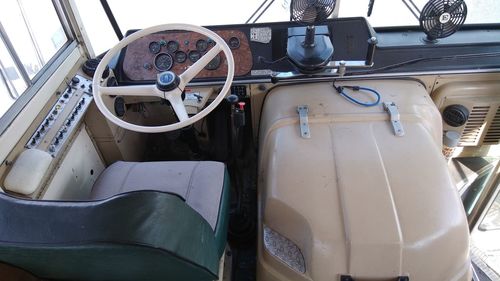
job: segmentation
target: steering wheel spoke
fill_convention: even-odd
[[[163,98],[163,93],[157,89],[155,85],[134,85],[132,86],[121,86],[107,87],[99,86],[99,91],[98,91],[101,95],[114,96],[112,95],[119,96],[153,96]]]
[[[180,83],[179,88],[184,89],[187,84],[212,61],[222,50],[218,43],[216,44],[203,56],[186,70],[180,75]]]
[[[171,103],[171,105],[178,118],[181,122],[186,120],[189,119],[186,108],[183,102],[182,97],[180,90],[165,94],[165,98]]]

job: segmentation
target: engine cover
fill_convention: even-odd
[[[258,280],[310,280],[325,281],[340,280],[341,276],[352,277],[344,280],[404,280],[397,277],[408,277],[412,281],[472,280],[469,252],[469,233],[465,213],[457,191],[452,184],[444,157],[441,152],[442,134],[441,117],[435,105],[423,86],[413,81],[394,80],[378,81],[346,81],[346,84],[375,88],[381,95],[381,101],[393,102],[397,105],[405,136],[396,136],[387,113],[382,106],[364,107],[351,103],[339,95],[330,83],[309,84],[278,87],[270,92],[263,107],[260,129],[259,190]],[[264,227],[277,233],[299,248],[306,266],[303,272],[287,264],[263,243]],[[310,138],[301,137],[297,105],[308,105],[308,119]],[[351,93],[361,99],[371,99],[359,93]]]

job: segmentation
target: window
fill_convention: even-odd
[[[406,26],[418,26],[419,22],[406,6],[403,0],[379,0],[374,2],[372,13],[368,20],[373,27]],[[498,0],[465,0],[468,12],[465,24],[487,24],[500,22],[500,5],[498,5]],[[340,0],[339,17],[366,17],[367,13],[369,0]],[[429,0],[412,0],[420,11]]]
[[[58,52],[68,41],[69,37],[62,24],[53,2],[49,0],[2,0],[2,7],[0,11],[0,118],[14,103],[35,81],[44,66],[48,64]]]

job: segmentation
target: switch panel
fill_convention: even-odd
[[[75,75],[71,80],[66,90],[60,96],[49,112],[35,131],[26,145],[27,148],[35,148],[46,151],[54,157],[55,157],[78,126],[93,98],[92,93],[92,80],[87,79],[79,75]]]

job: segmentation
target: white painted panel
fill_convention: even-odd
[[[51,77],[25,107],[7,129],[0,137],[0,161],[4,160],[14,147],[49,100],[52,95],[56,92],[57,88],[61,85],[68,74],[78,61],[83,55],[78,47],[73,51]]]
[[[62,161],[47,189],[43,197],[44,200],[84,200],[88,199],[92,187],[95,181],[105,167],[94,146],[88,134],[85,129],[81,129],[70,149]]]

